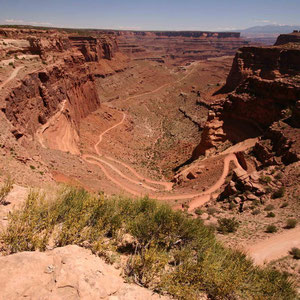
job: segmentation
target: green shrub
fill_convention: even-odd
[[[8,176],[5,180],[1,188],[0,189],[0,205],[3,204],[5,204],[5,199],[9,193],[13,188],[13,180]]]
[[[65,188],[51,201],[46,202],[44,196],[35,192],[30,193],[24,206],[10,214],[8,226],[0,238],[1,245],[7,253],[22,251],[45,250],[50,238],[54,240],[56,246],[62,246],[70,244],[87,244],[97,254],[106,257],[113,257],[109,253],[126,255],[127,263],[124,272],[128,279],[162,293],[168,293],[178,299],[199,299],[203,293],[208,295],[212,299],[267,299],[290,300],[295,299],[296,295],[291,281],[285,275],[274,270],[258,268],[241,252],[227,248],[217,241],[211,228],[205,226],[200,218],[190,218],[184,213],[180,211],[174,211],[168,206],[147,198],[133,200],[125,197],[107,197],[103,194],[97,195],[90,194],[83,190],[78,190],[71,188]],[[125,250],[119,246],[124,234],[133,236],[134,244]],[[220,222],[229,232],[237,228],[234,219]]]
[[[291,249],[290,253],[293,257],[295,259],[300,259],[300,249],[295,247]]]
[[[275,213],[271,212],[269,212],[266,216],[266,217],[271,218],[275,217]]]
[[[268,183],[272,182],[272,181],[271,177],[267,176],[261,176],[259,179],[260,183],[264,184],[268,184]]]
[[[203,210],[199,209],[201,208],[196,208],[198,209],[195,209],[195,214],[199,215],[199,216],[203,214]]]
[[[274,199],[278,198],[282,198],[284,196],[285,192],[285,188],[283,187],[282,187],[277,190],[273,192],[272,197]]]
[[[285,227],[286,229],[290,229],[295,228],[297,224],[297,220],[295,219],[288,219]]]
[[[270,211],[274,209],[275,208],[274,205],[270,204],[269,204],[264,208],[264,211]]]
[[[281,208],[284,208],[288,206],[288,202],[286,202],[282,203],[283,204],[279,207]]]
[[[236,232],[239,225],[238,220],[237,222],[235,218],[222,218],[218,220],[218,225],[217,229],[219,233],[225,234],[229,233]]]
[[[35,166],[31,165],[30,164],[30,169],[35,170],[37,168]]]
[[[268,225],[266,229],[266,232],[269,233],[273,233],[277,232],[277,227],[274,225]]]

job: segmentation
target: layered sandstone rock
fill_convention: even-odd
[[[84,249],[77,246],[68,246],[61,248],[57,248],[47,252],[23,252],[3,257],[0,258],[1,299],[11,300],[24,298],[33,299],[94,299],[117,300],[134,299],[138,300],[143,299],[168,299],[167,297],[159,296],[151,291],[133,284],[125,283],[118,270],[107,264],[101,259],[92,254],[89,250]]]
[[[70,152],[74,154],[80,154],[77,145],[79,138],[79,121],[98,108],[100,104],[100,100],[94,80],[96,76],[105,76],[124,68],[124,57],[119,55],[116,40],[113,36],[101,35],[97,37],[81,36],[71,36],[61,33],[50,33],[35,31],[7,31],[6,35],[14,35],[18,37],[27,38],[28,44],[21,51],[40,57],[42,63],[39,69],[27,74],[17,86],[13,88],[9,94],[0,98],[0,107],[14,127],[18,135],[37,136],[42,145],[52,148]]]
[[[213,57],[234,55],[237,49],[248,44],[248,42],[240,38],[240,34],[238,33],[227,32],[221,33],[217,32],[185,31],[162,31],[158,32],[146,31],[119,31],[117,32],[120,50],[136,60],[147,60],[156,61],[162,63],[178,64],[179,65],[197,60],[205,60]]]
[[[193,158],[207,154],[222,145],[226,140],[235,143],[243,139],[262,135],[267,130],[264,139],[271,139],[273,149],[278,140],[282,141],[279,148],[288,149],[296,148],[291,146],[297,139],[292,139],[291,136],[300,136],[298,119],[299,113],[300,85],[299,77],[300,71],[300,47],[296,44],[279,46],[269,47],[246,47],[239,50],[236,55],[226,84],[218,93],[230,92],[226,98],[219,100],[212,105],[212,109],[203,130],[201,142],[194,152]],[[298,160],[298,154],[296,155],[294,150],[279,154],[278,150],[269,150],[261,145],[256,148],[261,150],[261,157],[265,156],[268,161],[274,151],[286,162],[293,162]],[[273,123],[280,120],[285,120],[284,126],[276,126],[276,135],[273,129],[269,128]],[[288,134],[288,139],[280,136]],[[281,130],[287,126],[289,129]]]

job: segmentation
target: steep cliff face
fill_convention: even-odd
[[[102,59],[107,59],[111,60],[113,57],[115,52],[119,50],[115,38],[111,37],[96,38],[92,37],[87,37],[73,36],[69,38],[72,46],[73,46],[80,50],[84,56],[87,62],[93,61],[98,62]]]
[[[299,49],[288,49],[280,47],[244,47],[237,52],[233,62],[232,68],[226,82],[226,85],[222,88],[221,92],[230,92],[237,88],[239,84],[246,79],[252,77],[257,77],[261,79],[272,80],[286,76],[294,76],[300,73],[300,62]]]
[[[110,73],[118,69],[115,56],[118,49],[115,37],[102,36],[98,38],[61,35],[55,36],[42,36],[36,35],[28,38],[31,54],[39,55],[42,60],[41,67],[26,76],[1,102],[1,108],[17,131],[19,136],[33,136],[37,135],[42,144],[52,148],[78,153],[76,145],[78,138],[78,132],[80,120],[99,107],[100,101],[94,81],[95,76],[105,76],[106,72]],[[58,138],[68,140],[61,143]],[[71,145],[69,150],[67,144]],[[59,130],[55,132],[54,128]]]
[[[228,140],[233,143],[243,140],[243,139],[263,135],[264,138],[272,141],[272,145],[276,145],[269,152],[270,156],[274,155],[284,156],[283,161],[288,162],[298,160],[297,155],[291,154],[292,145],[295,143],[296,139],[291,139],[292,135],[300,137],[299,126],[297,119],[299,115],[300,83],[300,48],[298,43],[280,46],[270,47],[246,47],[239,50],[236,55],[229,75],[226,84],[218,93],[230,92],[226,98],[219,100],[212,105],[213,109],[209,116],[203,131],[201,142],[195,150],[193,154],[193,159],[213,151]],[[276,123],[281,120],[285,120],[285,124],[289,127],[289,130],[280,130],[277,128],[284,128]],[[278,150],[281,146],[285,149],[282,153]],[[274,142],[277,140],[283,143]],[[287,132],[290,134],[286,137]]]

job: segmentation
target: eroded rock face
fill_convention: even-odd
[[[251,77],[257,77],[261,79],[272,80],[286,76],[290,76],[297,75],[300,71],[300,57],[299,53],[300,49],[288,49],[281,47],[243,47],[237,52],[233,62],[232,68],[226,82],[226,85],[223,87],[222,92],[231,92],[244,80]]]
[[[30,45],[25,47],[15,47],[16,53],[24,53],[39,56],[42,61],[42,68],[29,74],[7,95],[0,98],[0,107],[19,135],[35,136],[41,125],[46,125],[41,131],[41,136],[47,129],[47,122],[61,110],[61,114],[56,119],[51,121],[64,129],[53,138],[49,129],[47,133],[48,147],[76,154],[80,153],[76,145],[79,139],[79,126],[80,120],[99,107],[100,101],[94,81],[95,76],[105,76],[121,69],[124,64],[118,65],[118,58],[114,59],[118,50],[116,40],[114,36],[99,35],[98,37],[72,36],[63,33],[42,31],[2,30],[0,34],[15,37],[15,41],[27,39]],[[67,143],[60,143],[59,138],[67,139]]]
[[[298,118],[299,114],[300,82],[299,78],[300,70],[300,44],[296,43],[292,44],[269,47],[245,47],[240,49],[236,55],[229,75],[226,84],[218,93],[226,93],[230,92],[224,99],[220,99],[211,106],[213,110],[209,115],[203,130],[201,142],[194,152],[193,157],[195,159],[201,155],[205,155],[217,148],[227,140],[233,143],[238,142],[241,135],[246,135],[242,138],[250,138],[260,136],[275,122],[285,119],[287,126],[290,126],[290,130],[284,130],[289,133],[289,138],[282,138],[283,131],[274,138],[274,130],[268,130],[264,139],[270,139],[274,142],[278,139],[283,140],[287,139],[291,142],[291,136],[299,136],[298,128],[299,124]],[[295,155],[291,153],[282,160],[286,161],[293,161],[297,160]],[[291,146],[286,146],[288,143],[281,143],[285,150]],[[268,157],[267,150],[265,152],[266,159],[270,161]]]
[[[119,271],[112,266],[107,264],[100,258],[92,254],[89,250],[77,246],[71,245],[65,247],[59,248],[46,252],[24,252],[2,257],[0,257],[0,276],[1,284],[0,299],[12,300],[24,298],[33,299],[103,299],[111,300],[146,299],[169,299],[155,294],[151,291],[133,284],[124,283]]]

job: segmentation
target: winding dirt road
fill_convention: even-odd
[[[132,167],[125,163],[109,156],[104,155],[100,152],[99,147],[100,144],[103,140],[104,135],[109,133],[112,130],[122,125],[126,118],[126,113],[121,112],[122,115],[121,120],[100,134],[97,143],[93,146],[98,156],[84,154],[82,158],[89,163],[99,166],[109,180],[126,191],[133,195],[138,196],[148,195],[149,197],[158,199],[159,200],[169,200],[192,199],[189,204],[189,212],[209,201],[212,193],[219,189],[222,186],[229,171],[230,162],[233,161],[237,168],[242,168],[233,152],[227,154],[224,160],[224,165],[222,174],[215,184],[205,191],[200,193],[176,194],[164,193],[172,191],[173,182],[156,181],[145,177],[136,172]],[[124,101],[152,94],[157,92],[167,86],[175,84],[184,80],[193,72],[195,66],[193,66],[191,70],[184,76],[174,82],[168,83],[152,91],[129,97]],[[114,177],[105,167],[105,166],[109,168],[118,175],[132,184],[139,185],[135,188],[124,183],[124,180],[120,180]],[[114,165],[111,162],[118,164],[126,168],[135,177],[140,180],[139,181],[124,173]],[[163,187],[163,191],[148,185],[150,184],[158,185]],[[235,152],[243,150],[236,146],[234,150]],[[141,187],[146,190],[141,192]]]
[[[16,67],[11,74],[5,81],[0,84],[0,90],[12,80],[16,77],[18,73],[23,67],[24,66],[18,66],[20,67]]]
[[[242,168],[239,163],[234,153],[229,153],[224,159],[224,165],[222,174],[215,184],[205,191],[200,193],[179,194],[173,195],[161,195],[161,193],[149,194],[149,190],[154,191],[158,191],[157,189],[150,186],[145,183],[146,182],[150,184],[162,185],[165,191],[171,191],[172,189],[173,183],[169,182],[157,181],[147,178],[139,174],[131,167],[125,163],[108,156],[103,155],[99,150],[99,146],[103,139],[103,136],[112,130],[124,123],[126,115],[123,111],[122,114],[122,119],[118,122],[100,134],[97,142],[94,147],[98,157],[93,155],[83,155],[82,158],[88,162],[99,166],[107,177],[110,180],[124,190],[135,196],[142,196],[144,193],[125,184],[111,175],[103,165],[104,164],[118,174],[118,175],[134,184],[141,186],[145,189],[144,195],[146,194],[153,198],[160,200],[169,200],[192,199],[189,205],[189,211],[191,211],[210,200],[210,195],[222,186],[229,171],[230,162],[233,161],[237,168]],[[121,165],[128,169],[132,174],[140,180],[140,181],[131,178],[109,162],[106,160],[109,160]],[[235,151],[239,151],[239,147],[235,147]]]

